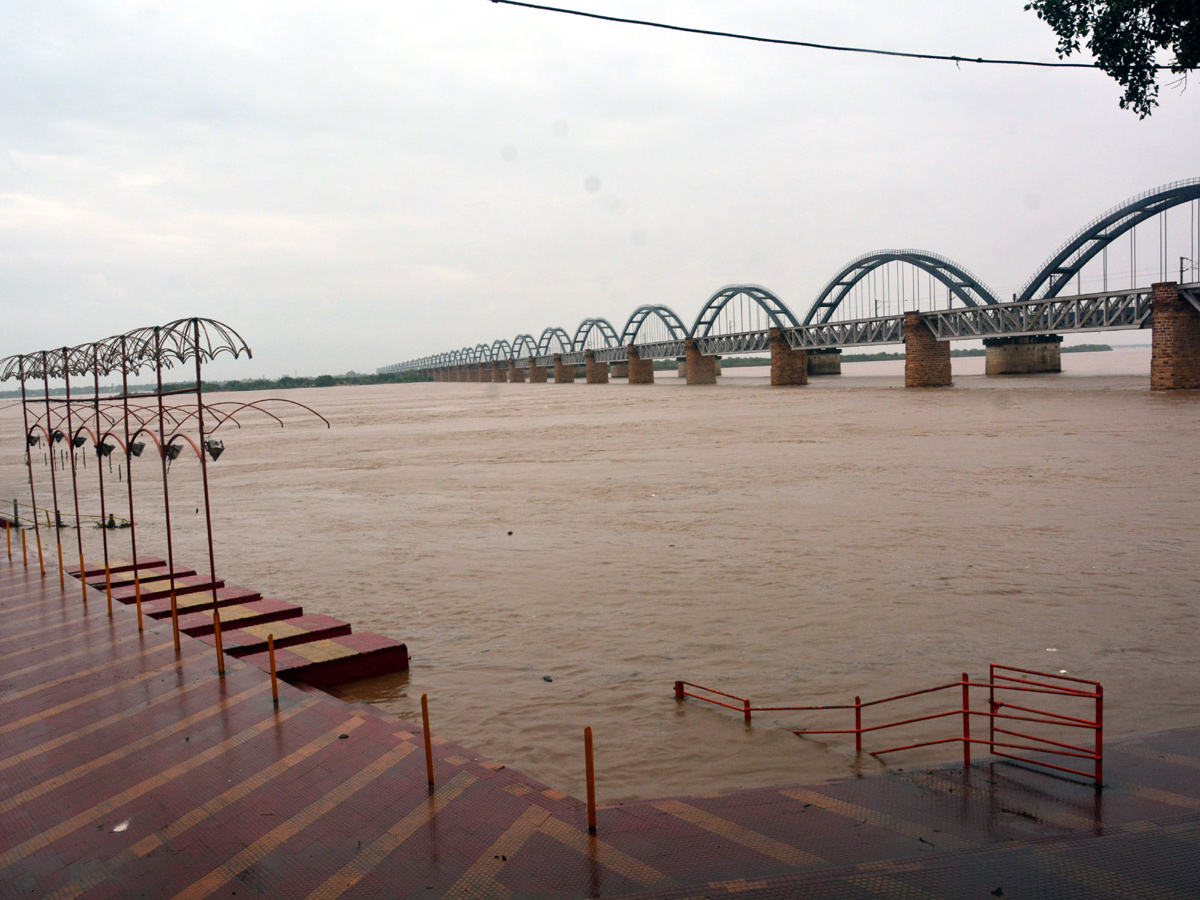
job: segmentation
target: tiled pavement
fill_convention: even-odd
[[[435,738],[437,789],[429,793],[419,729],[315,691],[280,685],[280,706],[272,705],[269,677],[255,667],[227,657],[227,677],[217,678],[214,647],[187,636],[176,655],[168,621],[150,620],[139,635],[133,610],[118,603],[110,620],[101,591],[85,607],[78,593],[0,556],[0,897],[185,898],[267,896],[281,898],[484,897],[488,898],[657,897],[969,898],[1200,897],[1200,728],[1109,744],[1104,792],[1006,764],[978,764],[966,773],[952,767],[822,784],[602,806],[596,836],[587,834],[582,803],[456,745]]]

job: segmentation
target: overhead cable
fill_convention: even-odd
[[[616,23],[637,25],[671,31],[811,49],[913,59],[995,65],[1053,68],[1097,69],[1096,63],[1003,59],[910,52],[838,45],[760,36],[677,25],[556,7],[514,0],[490,0],[495,3]],[[1172,65],[1155,64],[1148,67],[1159,70],[1173,70]]]

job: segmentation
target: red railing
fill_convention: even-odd
[[[675,698],[680,701],[689,697],[741,712],[748,723],[755,712],[854,710],[854,728],[794,730],[797,735],[854,734],[856,752],[862,752],[864,734],[936,719],[961,716],[961,733],[955,736],[919,741],[869,752],[875,756],[941,744],[962,742],[964,766],[971,765],[971,744],[988,746],[990,754],[1089,778],[1099,787],[1103,779],[1103,687],[1097,682],[1056,674],[991,664],[987,681],[971,681],[966,672],[959,680],[929,688],[864,702],[856,695],[853,705],[753,706],[749,699],[689,682],[675,681]],[[863,709],[958,688],[961,692],[960,707],[867,726],[863,725]],[[1033,706],[1037,698],[1017,703],[1023,694],[1094,702],[1094,719]],[[1093,733],[1091,747],[1050,738],[1029,732],[1028,725],[1075,729]],[[1091,771],[1020,755],[1034,753],[1092,761]],[[988,718],[988,738],[972,737],[971,718],[980,716]],[[972,688],[988,689],[987,710],[971,708]],[[1026,730],[1015,730],[1023,726],[1009,723],[1026,723]]]

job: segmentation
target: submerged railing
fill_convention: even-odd
[[[993,755],[1092,779],[1099,788],[1103,780],[1103,688],[1098,682],[1050,673],[991,664],[987,681],[972,681],[964,671],[960,679],[933,687],[863,702],[857,695],[852,704],[830,705],[753,706],[750,699],[685,681],[675,681],[676,700],[691,698],[741,712],[748,723],[756,712],[816,711],[854,711],[854,728],[793,730],[798,736],[854,734],[856,752],[863,752],[863,735],[931,720],[959,717],[961,729],[957,735],[923,740],[867,752],[876,757],[906,750],[957,742],[962,743],[964,766],[971,766],[971,745],[985,745]],[[863,711],[871,708],[958,688],[961,705],[944,710],[863,726]],[[1038,699],[1017,702],[1025,694],[1088,702],[1093,709],[1092,718],[1034,706]],[[1090,742],[1072,743],[1033,733],[1029,725],[1081,730],[1092,735]],[[1031,753],[1092,762],[1091,770],[1022,755]],[[986,738],[972,736],[972,717],[988,718],[988,734]],[[987,689],[987,709],[972,708],[972,689]]]

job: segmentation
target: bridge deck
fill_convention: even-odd
[[[1105,755],[1109,786],[1100,796],[1090,788],[1004,764],[979,765],[965,773],[951,767],[823,784],[619,804],[600,808],[598,835],[588,836],[582,803],[448,741],[435,740],[437,791],[428,792],[419,729],[319,692],[281,685],[278,710],[271,703],[269,677],[256,667],[229,658],[227,678],[217,679],[212,646],[186,636],[177,656],[167,622],[150,621],[140,636],[132,609],[118,606],[110,620],[101,592],[84,605],[77,592],[0,557],[0,897],[439,897],[726,896],[753,897],[1192,897],[1200,895],[1200,729],[1114,743]]]

